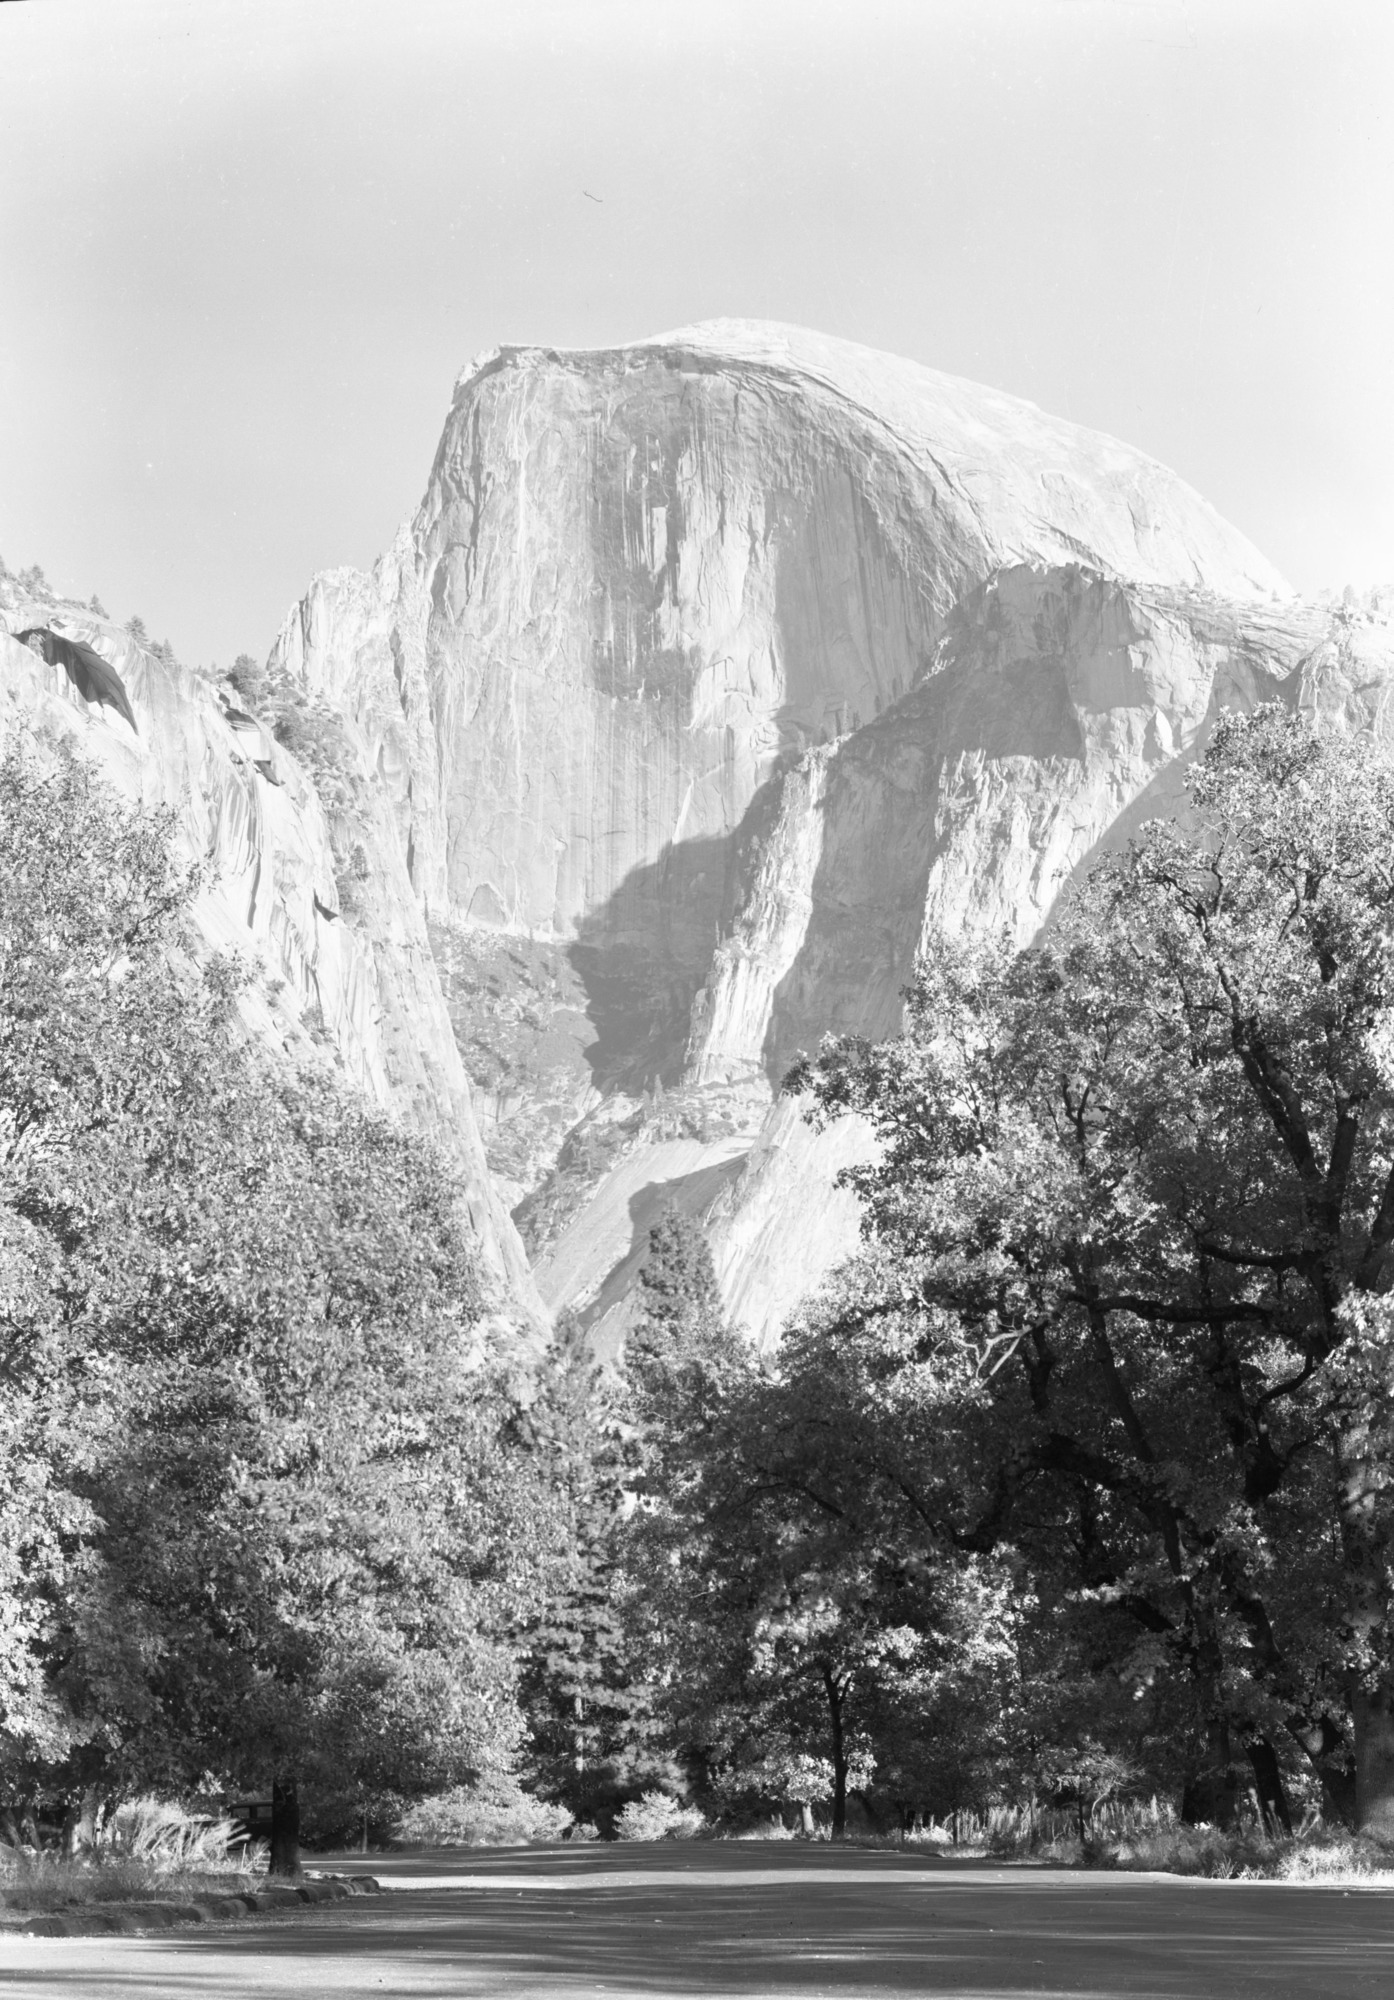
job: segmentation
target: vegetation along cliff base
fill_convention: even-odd
[[[259,970],[206,952],[188,922],[198,874],[178,858],[167,815],[122,800],[61,738],[16,741],[0,766],[0,1068],[5,1484],[4,1827],[11,1878],[53,1847],[94,1878],[121,1859],[126,1798],[163,1793],[206,1826],[242,1813],[245,1865],[295,1874],[298,1843],[652,1840],[729,1833],[884,1839],[1085,1863],[1316,1876],[1369,1873],[1394,1845],[1394,1703],[1390,1675],[1390,1255],[1394,1240],[1394,1063],[1389,1036],[1394,767],[1377,739],[1332,734],[1273,704],[1218,722],[1181,819],[1154,822],[1094,868],[1035,945],[944,938],[923,950],[900,1037],[828,1039],[790,1078],[816,1120],[858,1109],[879,1134],[875,1160],[849,1170],[866,1245],[761,1354],[727,1326],[706,1242],[675,1208],[653,1227],[631,1334],[610,1363],[567,1321],[541,1358],[493,1351],[451,1164],[320,1066],[279,1062],[246,1032],[239,1008]]]

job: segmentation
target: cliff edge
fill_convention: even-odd
[[[297,819],[283,913],[265,918],[307,996],[307,968],[325,967],[320,1009],[365,1079],[423,1123],[457,1131],[478,1179],[479,1234],[507,1285],[584,1314],[602,1346],[621,1336],[650,1221],[673,1200],[707,1228],[728,1308],[762,1342],[855,1241],[856,1213],[834,1176],[869,1143],[856,1121],[815,1135],[779,1090],[790,1061],[829,1030],[892,1034],[918,946],[929,929],[985,925],[1029,938],[1075,873],[1147,815],[1170,811],[1218,709],[1274,697],[1307,704],[1331,726],[1384,726],[1389,605],[1308,605],[1196,491],[1147,456],[986,388],[797,328],[716,320],[620,347],[582,351],[510,345],[481,356],[459,377],[421,505],[371,572],[335,569],[316,578],[276,639],[269,680],[342,731],[349,778],[317,769]],[[284,810],[256,805],[210,693],[196,725],[172,708],[159,733],[197,744],[187,779],[210,823],[283,825]],[[315,870],[337,884],[339,915],[303,915]],[[252,865],[242,832],[228,846],[230,876]]]

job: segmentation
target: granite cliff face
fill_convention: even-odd
[[[515,1209],[544,1299],[585,1310],[602,1342],[619,1331],[649,1222],[670,1198],[704,1220],[729,1306],[757,1339],[769,1339],[799,1295],[853,1244],[856,1217],[832,1177],[868,1140],[855,1123],[815,1136],[777,1091],[791,1058],[830,1029],[893,1033],[917,945],[928,926],[997,925],[1027,937],[1097,846],[1179,797],[1181,776],[1217,707],[1299,689],[1304,663],[1328,643],[1329,614],[1299,604],[1261,555],[1176,476],[1139,454],[998,393],[796,329],[718,321],[612,351],[497,350],[460,377],[422,506],[371,575],[341,571],[319,577],[280,635],[273,666],[350,717],[392,808],[498,1184]]]
[[[976,925],[1032,934],[1071,875],[1145,816],[1170,809],[1217,708],[1281,694],[1340,726],[1384,726],[1390,650],[1387,610],[1300,604],[1262,557],[1180,479],[1140,454],[992,391],[796,329],[719,321],[614,350],[507,348],[479,358],[459,380],[422,505],[372,572],[320,575],[279,635],[269,673],[346,745],[299,811],[305,884],[323,859],[353,917],[304,919],[304,891],[287,889],[285,962],[312,968],[353,929],[345,970],[324,976],[345,1059],[422,1121],[459,1130],[478,1179],[479,1230],[506,1282],[585,1313],[601,1346],[619,1337],[649,1224],[670,1198],[705,1224],[731,1314],[762,1342],[856,1238],[856,1213],[833,1177],[869,1143],[856,1120],[816,1135],[778,1088],[791,1059],[830,1029],[893,1033],[917,946],[929,928]],[[209,798],[246,787],[199,747]],[[508,1208],[532,1264],[524,1279]]]
[[[463,1066],[449,1024],[419,907],[410,889],[391,817],[364,759],[345,730],[335,731],[335,763],[312,773],[221,688],[151,652],[83,607],[25,596],[12,582],[0,585],[0,611],[12,633],[38,624],[88,643],[116,670],[136,718],[134,727],[111,706],[88,703],[65,673],[0,631],[0,750],[16,730],[66,736],[129,798],[174,808],[183,850],[207,866],[208,884],[193,910],[198,931],[209,950],[234,952],[267,972],[244,1005],[249,1025],[263,1040],[294,1055],[328,1054],[369,1095],[435,1136],[461,1165],[469,1216],[495,1307],[525,1337],[546,1325],[515,1228],[488,1175]]]

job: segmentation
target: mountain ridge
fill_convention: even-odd
[[[767,1339],[806,1275],[851,1243],[856,1218],[820,1163],[820,1145],[776,1104],[781,1063],[822,1027],[891,1032],[932,890],[938,922],[984,895],[1040,916],[1069,854],[1032,858],[1002,833],[1027,790],[1017,769],[978,815],[996,870],[954,862],[972,843],[962,801],[936,800],[940,760],[901,728],[952,650],[954,617],[999,574],[1034,571],[1186,597],[1193,647],[1160,597],[1141,618],[1177,671],[1216,678],[1200,653],[1290,653],[1310,623],[1278,573],[1192,489],[1148,456],[998,392],[800,329],[710,321],[618,347],[570,350],[519,342],[479,355],[459,377],[423,498],[372,574],[321,576],[282,632],[277,658],[309,684],[370,707],[416,749],[401,800],[462,1043],[481,1052],[475,1076],[490,1156],[504,1173],[547,1302],[609,1316],[616,1269],[631,1269],[656,1199],[698,1204],[729,1293]],[[736,1191],[757,1169],[810,1218],[772,1262],[773,1222],[751,1235]],[[899,913],[879,905],[874,855],[857,861],[857,819],[871,813],[898,838]],[[1088,846],[1167,757],[1161,745],[1098,783]],[[908,793],[854,779],[880,742],[886,765],[916,763]],[[1199,730],[1203,713],[1176,708],[1173,734]],[[971,753],[997,772],[1003,758],[981,742]]]
[[[433,1107],[397,1093],[404,1116],[458,1122],[464,1083],[481,1229],[506,1289],[582,1313],[602,1349],[622,1338],[649,1224],[673,1200],[707,1229],[727,1309],[762,1343],[857,1238],[857,1211],[835,1178],[870,1142],[857,1122],[814,1133],[779,1087],[790,1060],[828,1031],[893,1034],[917,947],[933,929],[988,925],[1027,939],[1089,858],[1151,811],[1171,812],[1218,709],[1274,697],[1305,704],[1331,726],[1386,727],[1389,609],[1308,605],[1193,488],[1143,453],[974,384],[801,329],[717,320],[611,349],[490,349],[459,376],[422,499],[372,569],[321,571],[282,625],[267,671],[311,711],[340,718],[354,775],[348,805],[329,803],[325,838],[349,895],[373,912],[373,977],[397,993],[392,953],[404,950],[421,985],[419,1039],[440,1079]],[[342,1007],[345,1064],[362,1068],[373,1027]],[[402,1063],[415,1030],[394,1000]]]

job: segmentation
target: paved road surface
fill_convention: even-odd
[[[435,2000],[499,1996],[501,2000],[653,2000],[653,1996],[871,1996],[916,1994],[1002,2000],[1041,1994],[1091,2000],[1389,2000],[1394,1994],[1394,1893],[998,1867],[901,1854],[762,1843],[457,1851],[367,1863],[392,1893],[306,1913],[127,1939],[0,1939],[0,2000]]]

